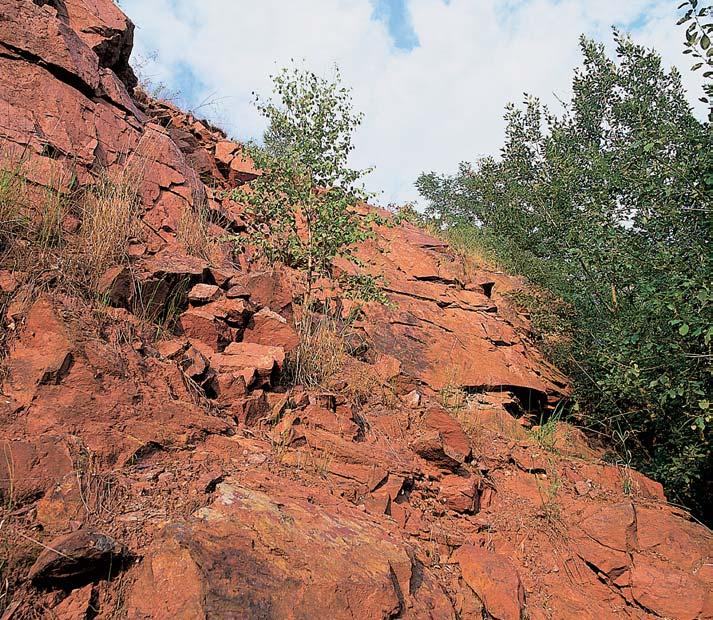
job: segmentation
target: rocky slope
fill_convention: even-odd
[[[371,273],[383,276],[390,304],[369,304],[346,336],[353,344],[340,377],[325,390],[289,385],[282,372],[299,340],[294,324],[300,277],[286,269],[264,269],[220,246],[208,258],[194,255],[180,231],[185,214],[208,208],[214,232],[224,236],[244,230],[244,214],[219,191],[250,181],[257,173],[235,144],[206,122],[140,93],[128,64],[134,28],[111,0],[0,0],[0,154],[3,166],[17,166],[33,188],[52,187],[72,195],[104,174],[120,175],[130,161],[140,161],[141,230],[129,241],[130,262],[114,267],[98,279],[104,304],[92,303],[54,285],[53,275],[15,268],[6,250],[0,275],[6,335],[0,401],[0,572],[0,618],[497,618],[713,618],[713,535],[682,511],[668,505],[658,484],[633,471],[605,463],[578,430],[559,423],[536,435],[528,428],[547,415],[567,393],[566,378],[546,363],[528,337],[528,321],[509,304],[507,293],[520,283],[455,255],[444,243],[407,224],[379,226],[358,254]],[[346,314],[350,303],[336,289],[326,299]],[[153,330],[171,311],[179,316],[174,330]]]

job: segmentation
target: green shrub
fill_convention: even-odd
[[[257,98],[257,107],[270,123],[264,137],[264,147],[250,146],[249,153],[262,174],[246,188],[239,188],[232,194],[235,199],[247,205],[249,239],[268,260],[283,262],[306,273],[309,299],[314,282],[321,277],[331,275],[333,258],[350,254],[351,246],[370,235],[368,221],[361,220],[352,210],[358,202],[366,199],[366,194],[357,184],[366,172],[349,168],[347,160],[352,149],[352,134],[361,122],[361,115],[353,112],[349,90],[341,85],[338,69],[332,81],[318,77],[315,73],[294,68],[281,70],[273,79],[276,99],[267,101]]]
[[[423,174],[417,181],[420,192],[429,200],[428,214],[434,226],[494,254],[499,265],[526,276],[537,287],[563,302],[554,311],[546,296],[523,301],[542,318],[554,312],[555,331],[566,336],[550,352],[574,380],[576,414],[585,425],[614,437],[623,453],[631,453],[634,465],[663,482],[671,498],[710,518],[713,472],[711,429],[713,425],[713,304],[711,235],[713,228],[713,132],[710,123],[701,123],[693,116],[676,70],[664,71],[658,54],[615,32],[617,61],[608,58],[603,46],[582,37],[583,66],[575,71],[572,100],[559,117],[529,96],[522,107],[508,106],[506,138],[500,158],[488,157],[474,164],[462,164],[456,175]]]

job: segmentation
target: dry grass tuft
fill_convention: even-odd
[[[23,209],[22,197],[26,195],[26,182],[17,169],[7,168],[3,166],[0,170],[0,249],[4,247],[25,224],[25,218],[22,213]]]
[[[388,406],[395,406],[398,400],[393,389],[381,377],[375,367],[354,357],[354,352],[349,343],[350,328],[348,324],[328,317],[322,317],[318,321],[300,325],[300,344],[288,362],[287,377],[293,384],[307,387],[341,392],[355,407],[361,407],[368,402],[382,404]]]
[[[98,278],[110,267],[126,260],[127,242],[139,233],[139,193],[141,174],[128,165],[114,178],[106,170],[100,174],[90,189],[81,193],[73,189],[76,179],[57,178],[46,188],[32,184],[22,174],[20,163],[14,167],[0,163],[0,266],[25,274],[27,286],[32,289],[59,287],[70,291],[93,294]],[[81,224],[76,232],[66,231],[65,226],[75,215],[80,217]]]
[[[208,215],[208,210],[205,200],[196,200],[193,208],[183,210],[178,225],[177,238],[185,247],[189,255],[195,256],[209,261],[216,251],[218,245],[217,241],[210,233],[209,227],[210,221]]]
[[[463,410],[468,405],[468,394],[462,386],[454,384],[449,384],[440,389],[438,393],[438,398],[442,407],[454,414],[456,414]]]
[[[77,243],[81,266],[92,289],[98,278],[112,266],[125,261],[128,241],[140,233],[139,218],[140,208],[138,175],[127,167],[119,177],[113,179],[106,172],[102,173],[86,196],[83,208],[82,222]]]
[[[338,386],[352,404],[357,407],[361,407],[369,402],[377,402],[389,408],[395,407],[399,402],[395,390],[387,383],[383,379],[373,366],[350,357],[342,368],[338,376],[333,378],[333,385]]]
[[[323,451],[315,448],[309,445],[307,445],[298,449],[295,454],[295,459],[292,464],[298,472],[303,471],[309,474],[315,475],[323,479],[326,479],[330,471],[331,466],[334,460],[333,454],[328,451]]]
[[[13,255],[19,252],[27,254],[28,250],[43,252],[62,245],[64,241],[63,226],[64,219],[67,215],[70,198],[67,188],[73,183],[66,183],[64,178],[60,178],[49,187],[41,188],[31,185],[22,174],[20,163],[13,167],[0,163],[0,249],[11,251]],[[38,262],[34,257],[31,263],[35,268]]]
[[[541,419],[539,425],[534,427],[530,432],[531,437],[543,448],[551,452],[557,452],[558,430],[562,413],[562,403],[559,403],[547,420]]]
[[[75,471],[78,491],[85,513],[85,517],[88,523],[111,522],[124,498],[125,490],[122,486],[113,472],[103,471],[96,457],[91,452],[84,450],[75,458]]]
[[[129,239],[140,234],[139,192],[141,176],[128,163],[116,177],[110,177],[106,171],[100,174],[91,188],[81,192],[75,189],[75,179],[62,176],[53,179],[49,188],[31,183],[22,173],[22,162],[11,164],[0,152],[0,269],[8,269],[18,285],[11,294],[0,294],[0,312],[11,303],[28,305],[41,293],[69,294],[73,298],[94,302],[98,280],[110,266],[128,261],[127,248]],[[5,371],[4,356],[11,333],[3,323],[0,327],[0,379]]]
[[[563,529],[562,520],[562,507],[559,501],[559,493],[562,486],[562,481],[556,469],[551,461],[546,474],[536,478],[537,486],[541,504],[536,516],[546,521],[554,532],[559,532]]]
[[[64,242],[63,225],[64,220],[68,212],[68,197],[64,194],[51,188],[46,188],[44,198],[40,205],[37,224],[36,241],[40,248],[44,250],[61,246]]]
[[[323,318],[318,321],[304,321],[300,328],[300,343],[288,366],[288,375],[295,384],[313,388],[326,387],[331,380],[338,375],[344,364],[348,354],[344,327],[340,326],[337,321],[327,318]]]

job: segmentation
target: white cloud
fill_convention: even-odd
[[[239,139],[260,137],[264,124],[252,105],[252,91],[269,94],[269,74],[292,59],[304,59],[309,67],[326,73],[335,62],[340,66],[346,82],[354,88],[354,105],[366,115],[358,135],[354,165],[377,168],[368,181],[369,190],[384,190],[380,202],[409,200],[418,197],[412,183],[422,170],[453,171],[459,162],[499,151],[503,135],[502,110],[507,101],[520,101],[524,91],[534,93],[550,104],[568,96],[572,70],[579,62],[578,38],[581,32],[611,42],[610,25],[636,23],[635,40],[660,50],[667,65],[678,64],[693,102],[701,95],[701,77],[688,71],[688,59],[681,54],[683,33],[675,25],[675,5],[668,0],[450,0],[409,0],[409,7],[420,46],[407,53],[394,47],[383,22],[372,19],[371,0],[173,0],[122,0],[122,7],[137,25],[137,54],[145,56],[155,50],[159,58],[143,70],[172,87],[179,82],[180,66],[189,67],[206,89],[193,97],[196,102],[212,95],[219,103],[199,110]]]

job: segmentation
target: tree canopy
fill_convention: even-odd
[[[713,130],[693,115],[676,69],[664,69],[659,55],[615,31],[616,59],[609,58],[602,44],[581,37],[582,64],[574,73],[572,101],[557,115],[531,96],[520,106],[507,107],[505,140],[500,156],[462,164],[454,175],[422,174],[416,184],[428,203],[427,216],[444,231],[465,230],[494,253],[501,262],[563,301],[567,311],[559,323],[568,343],[553,353],[574,379],[573,415],[590,428],[602,431],[616,439],[621,457],[662,481],[674,499],[702,511],[713,492],[711,438],[713,423],[713,249]]]

